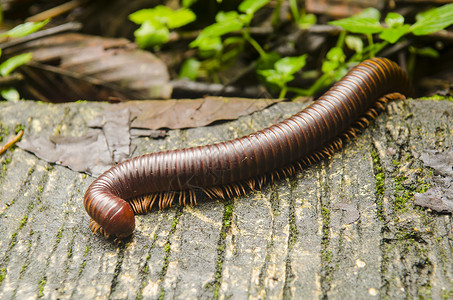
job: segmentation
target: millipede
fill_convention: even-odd
[[[157,206],[160,210],[169,207],[176,201],[181,205],[196,204],[196,198],[199,193],[205,194],[210,198],[224,199],[242,195],[280,177],[293,175],[297,171],[315,162],[330,156],[346,142],[352,138],[383,110],[389,100],[404,98],[412,94],[412,87],[406,72],[395,63],[385,58],[374,58],[365,61],[352,68],[345,76],[331,87],[328,91],[306,108],[287,119],[260,131],[229,141],[201,146],[142,155],[125,161],[113,167],[94,180],[87,190],[84,197],[84,206],[92,220],[90,227],[93,232],[99,231],[107,237],[111,235],[121,239],[130,236],[135,228],[135,214],[145,214]]]

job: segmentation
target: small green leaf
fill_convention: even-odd
[[[206,27],[203,30],[195,40],[190,43],[190,47],[198,47],[201,49],[208,50],[221,49],[222,47],[220,37],[228,33],[241,30],[244,25],[240,19],[238,13],[233,11],[229,13],[219,12],[216,17],[217,22]]]
[[[175,11],[168,7],[160,5],[150,9],[143,9],[135,12],[129,15],[129,19],[133,22],[139,25],[143,24],[146,22],[151,21],[156,24],[156,23],[160,23],[171,29],[181,27],[187,24],[192,22],[196,19],[196,15],[189,9],[185,8],[180,9]]]
[[[366,9],[365,8],[362,12],[352,17],[366,18],[370,18],[374,19],[378,21],[380,20],[380,11],[375,8],[371,7]]]
[[[219,23],[231,21],[236,21],[240,19],[240,15],[235,11],[231,11],[225,12],[221,11],[216,15],[215,19],[217,23]]]
[[[381,32],[379,36],[380,38],[393,44],[397,42],[400,38],[410,32],[410,25],[406,24],[404,24],[404,25],[400,27],[386,28]]]
[[[400,27],[400,26],[404,24],[404,17],[397,13],[392,12],[388,13],[385,19],[385,24],[390,28]]]
[[[419,48],[413,47],[411,46],[409,49],[411,52],[421,56],[429,57],[434,58],[438,58],[439,56],[439,52],[436,50],[430,47]]]
[[[328,52],[326,56],[327,59],[333,61],[344,62],[345,58],[345,55],[341,47],[332,47]]]
[[[353,50],[358,53],[362,53],[363,49],[363,41],[360,37],[351,35],[347,35],[345,39],[345,42],[348,48]]]
[[[32,53],[25,53],[10,58],[2,63],[0,66],[0,72],[1,76],[8,76],[13,70],[22,65],[26,63],[32,59]]]
[[[431,9],[427,11],[421,13],[416,16],[416,23],[412,24],[411,30],[414,35],[426,35],[443,29],[453,24],[453,3],[447,4],[437,8]]]
[[[0,36],[7,36],[11,38],[16,38],[25,36],[37,31],[47,24],[48,23],[50,19],[46,19],[46,20],[39,22],[27,22],[19,25],[8,31]]]
[[[196,20],[196,15],[190,10],[189,9],[181,8],[173,13],[169,18],[168,24],[167,24],[170,29],[177,28],[181,27],[192,22]]]
[[[359,14],[351,17],[334,21],[329,22],[329,24],[342,27],[344,29],[354,33],[371,34],[381,32],[383,28],[379,21],[380,15],[379,11],[373,8],[368,8],[363,11]]]
[[[197,77],[198,72],[201,64],[202,63],[194,58],[188,58],[183,64],[180,71],[179,77],[182,78],[187,78],[191,80],[195,80]]]
[[[371,34],[381,32],[383,28],[380,23],[376,20],[371,18],[350,18],[334,21],[329,22],[329,24],[342,27],[346,30],[354,33]]]
[[[241,30],[243,26],[243,23],[238,20],[230,20],[219,23],[215,23],[206,27],[202,32],[200,35],[201,36],[205,35],[210,36],[221,36],[232,32]]]
[[[0,91],[1,96],[7,101],[16,102],[19,100],[20,100],[20,96],[18,92],[15,88],[2,88]]]
[[[288,82],[294,79],[295,78],[291,75],[286,75],[281,73],[276,70],[272,69],[268,69],[270,70],[264,70],[258,71],[259,74],[265,77],[265,80],[269,83],[275,84],[276,85],[280,87],[282,87]]]
[[[193,48],[197,47],[202,51],[212,51],[217,52],[222,50],[223,46],[221,38],[217,36],[202,36],[204,37],[199,37],[195,40],[190,43],[189,46]]]
[[[329,73],[338,69],[343,63],[346,57],[342,49],[338,47],[334,47],[329,50],[329,51],[326,56],[326,60],[323,62],[322,69],[323,73]]]
[[[276,71],[283,74],[293,74],[295,73],[304,67],[306,63],[306,55],[301,55],[303,56],[295,57],[285,57],[277,61],[274,66]]]
[[[134,33],[135,38],[138,45],[142,49],[164,44],[168,41],[170,33],[167,27],[161,24],[150,21],[145,21]]]
[[[306,29],[315,24],[317,20],[316,15],[312,14],[304,14],[306,15],[302,15],[297,21],[298,26],[302,29]]]
[[[271,1],[269,0],[246,0],[242,2],[241,3],[238,8],[239,10],[240,11],[249,15],[252,15],[258,10]]]
[[[151,20],[157,21],[161,23],[165,23],[167,19],[167,15],[173,11],[169,8],[165,6],[160,5],[153,8],[147,9],[142,9],[133,13],[129,15],[129,20],[139,25]]]

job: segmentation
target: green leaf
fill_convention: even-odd
[[[381,32],[383,28],[380,23],[376,20],[371,18],[356,18],[352,17],[350,18],[334,21],[329,22],[329,24],[341,27],[346,30],[354,33],[371,34]]]
[[[240,11],[247,14],[248,15],[252,15],[258,10],[271,1],[269,0],[245,0],[240,4],[238,8],[239,10]]]
[[[439,56],[439,55],[438,51],[430,47],[418,48],[412,46],[409,48],[410,52],[411,52],[421,56],[429,57],[434,58],[438,58]]]
[[[231,21],[235,22],[234,21],[240,20],[240,15],[235,11],[231,11],[225,12],[221,11],[216,15],[215,19],[217,23],[227,22]]]
[[[453,3],[436,8],[420,13],[416,17],[417,22],[412,25],[411,30],[414,35],[426,35],[443,29],[453,24]]]
[[[257,71],[261,70],[272,69],[274,68],[276,62],[281,59],[281,57],[278,53],[274,52],[267,52],[265,56],[258,59],[256,63],[256,67]]]
[[[142,24],[140,28],[135,31],[134,34],[136,41],[140,48],[142,49],[164,44],[168,41],[170,33],[167,27],[159,23],[155,23],[151,21],[147,21]]]
[[[192,22],[196,19],[196,15],[188,8],[182,8],[175,11],[168,7],[160,5],[150,9],[143,9],[133,13],[129,15],[129,19],[133,22],[139,25],[143,24],[146,22],[151,21],[156,24],[156,23],[160,23],[171,29],[181,27],[187,24]]]
[[[374,19],[378,21],[380,20],[380,11],[375,8],[371,7],[366,9],[365,8],[362,12],[352,17],[366,18],[370,18]]]
[[[212,51],[217,52],[222,50],[223,46],[221,38],[217,36],[202,36],[204,37],[199,37],[188,45],[193,48],[197,47],[202,51]]]
[[[216,17],[217,22],[206,27],[203,30],[195,40],[190,43],[190,47],[198,47],[205,50],[210,49],[208,50],[221,49],[222,47],[220,37],[228,33],[241,30],[244,25],[239,16],[236,12],[232,11],[227,13],[219,12]]]
[[[333,61],[344,62],[345,58],[345,55],[341,47],[332,47],[328,52],[326,56],[327,59]]]
[[[404,17],[397,13],[392,12],[388,13],[385,19],[385,24],[390,28],[394,28],[399,27],[404,24]]]
[[[329,24],[342,27],[346,30],[354,33],[371,34],[381,32],[383,28],[379,21],[380,15],[379,11],[373,8],[364,9],[360,14],[347,18],[329,22]]]
[[[241,30],[243,27],[243,23],[239,20],[226,20],[223,22],[219,23],[215,23],[204,28],[200,36],[206,35],[209,36],[221,36],[232,32]]]
[[[201,62],[197,60],[194,58],[188,58],[183,64],[180,71],[179,77],[182,78],[187,78],[191,80],[195,80],[197,77],[198,72],[200,68]]]
[[[46,20],[39,22],[27,22],[19,25],[8,31],[0,36],[7,36],[11,38],[16,38],[25,36],[37,31],[47,24],[48,23],[50,19],[46,19]]]
[[[182,8],[174,12],[169,18],[168,24],[167,24],[170,29],[177,28],[181,27],[192,22],[196,20],[196,16],[190,9]]]
[[[329,50],[329,51],[326,56],[326,60],[323,62],[322,69],[323,73],[329,73],[336,70],[342,65],[345,60],[346,57],[342,49],[338,47],[334,47]]]
[[[358,53],[362,53],[363,51],[363,41],[360,37],[351,35],[347,35],[345,39],[345,42],[348,48],[353,50]]]
[[[304,14],[306,15],[302,15],[297,21],[298,26],[302,29],[306,29],[315,24],[316,24],[317,19],[315,15],[313,14]]]
[[[168,13],[172,11],[170,8],[160,5],[153,8],[147,9],[142,9],[133,13],[129,15],[129,20],[139,25],[140,25],[147,21],[152,20],[156,20],[154,21],[161,19],[165,20]]]
[[[384,40],[389,42],[390,43],[395,43],[403,36],[410,32],[410,25],[406,24],[404,24],[404,25],[400,27],[386,28],[380,33],[379,37]]]
[[[293,74],[295,73],[304,67],[306,63],[306,55],[301,55],[303,56],[295,57],[285,57],[277,61],[274,66],[276,71],[283,74]]]
[[[275,84],[280,87],[284,86],[286,82],[288,82],[295,78],[291,75],[286,75],[281,73],[276,70],[272,69],[268,69],[270,70],[264,70],[258,71],[259,74],[265,77],[265,80],[269,83]]]
[[[0,72],[1,76],[8,76],[13,70],[22,65],[26,63],[32,59],[32,53],[25,53],[10,58],[2,63],[0,66]]]
[[[0,91],[1,96],[7,101],[16,102],[19,100],[20,100],[20,96],[18,92],[15,88],[2,88]]]

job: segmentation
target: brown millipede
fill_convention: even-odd
[[[293,174],[295,170],[330,155],[342,146],[342,142],[352,136],[358,131],[357,126],[364,127],[370,119],[375,118],[387,100],[411,94],[412,88],[406,73],[396,63],[384,58],[375,58],[365,61],[356,66],[319,99],[306,108],[291,117],[268,128],[237,139],[215,144],[143,155],[118,164],[97,178],[89,187],[85,194],[84,203],[87,212],[94,221],[90,226],[93,231],[101,230],[105,235],[113,234],[120,238],[131,235],[135,227],[134,213],[144,213],[150,211],[155,203],[161,208],[169,207],[178,196],[180,204],[195,203],[195,190],[201,191],[212,198],[225,198],[244,194],[247,189],[253,189],[276,177]]]

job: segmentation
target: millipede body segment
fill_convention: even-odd
[[[220,143],[183,149],[148,154],[130,159],[115,166],[97,178],[90,186],[84,195],[84,204],[87,212],[94,221],[90,225],[93,231],[99,230],[106,235],[114,235],[120,238],[128,237],[135,228],[135,213],[146,213],[156,204],[161,208],[169,207],[179,197],[179,204],[195,203],[195,190],[201,191],[212,198],[224,198],[243,194],[249,189],[253,189],[276,176],[292,174],[294,170],[331,154],[342,145],[343,140],[355,134],[357,124],[363,127],[367,120],[375,117],[385,101],[383,97],[391,98],[411,94],[412,88],[406,73],[396,63],[384,58],[374,58],[363,62],[356,66],[328,91],[311,105],[289,118],[270,127],[243,137]]]

